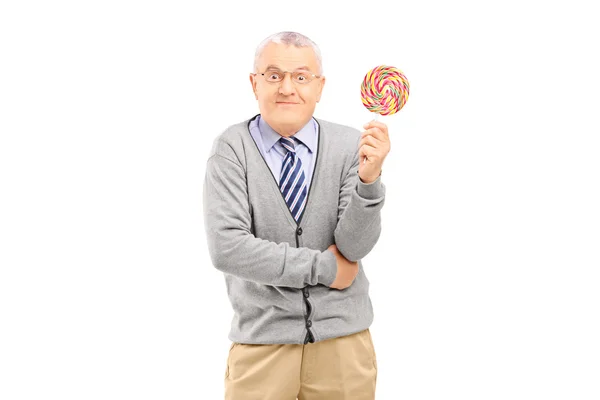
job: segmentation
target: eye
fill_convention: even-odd
[[[281,76],[281,74],[277,72],[270,72],[268,76],[269,76],[269,79],[274,80],[279,80]]]
[[[295,75],[295,80],[300,83],[306,83],[310,81],[311,81],[311,75],[307,72],[297,72]]]

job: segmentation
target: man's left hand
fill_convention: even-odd
[[[367,183],[372,183],[380,176],[385,158],[391,149],[391,145],[388,133],[388,128],[384,123],[377,121],[372,121],[364,125],[365,131],[362,132],[359,147],[359,176],[362,182]],[[366,159],[366,163],[363,161]]]

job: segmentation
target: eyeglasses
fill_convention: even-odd
[[[315,78],[320,78],[320,76],[314,74],[308,71],[294,71],[294,72],[275,70],[277,69],[266,70],[264,73],[253,74],[256,75],[260,75],[264,76],[266,81],[270,83],[274,83],[281,82],[284,78],[286,73],[290,73],[293,82],[300,84],[306,84],[310,82]]]

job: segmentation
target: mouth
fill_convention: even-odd
[[[287,102],[277,102],[277,104],[293,105],[297,104],[299,103]]]

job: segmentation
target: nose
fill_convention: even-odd
[[[295,87],[293,83],[291,78],[291,74],[287,73],[284,76],[283,80],[281,82],[279,89],[279,93],[282,95],[287,96],[291,95],[295,93]]]

